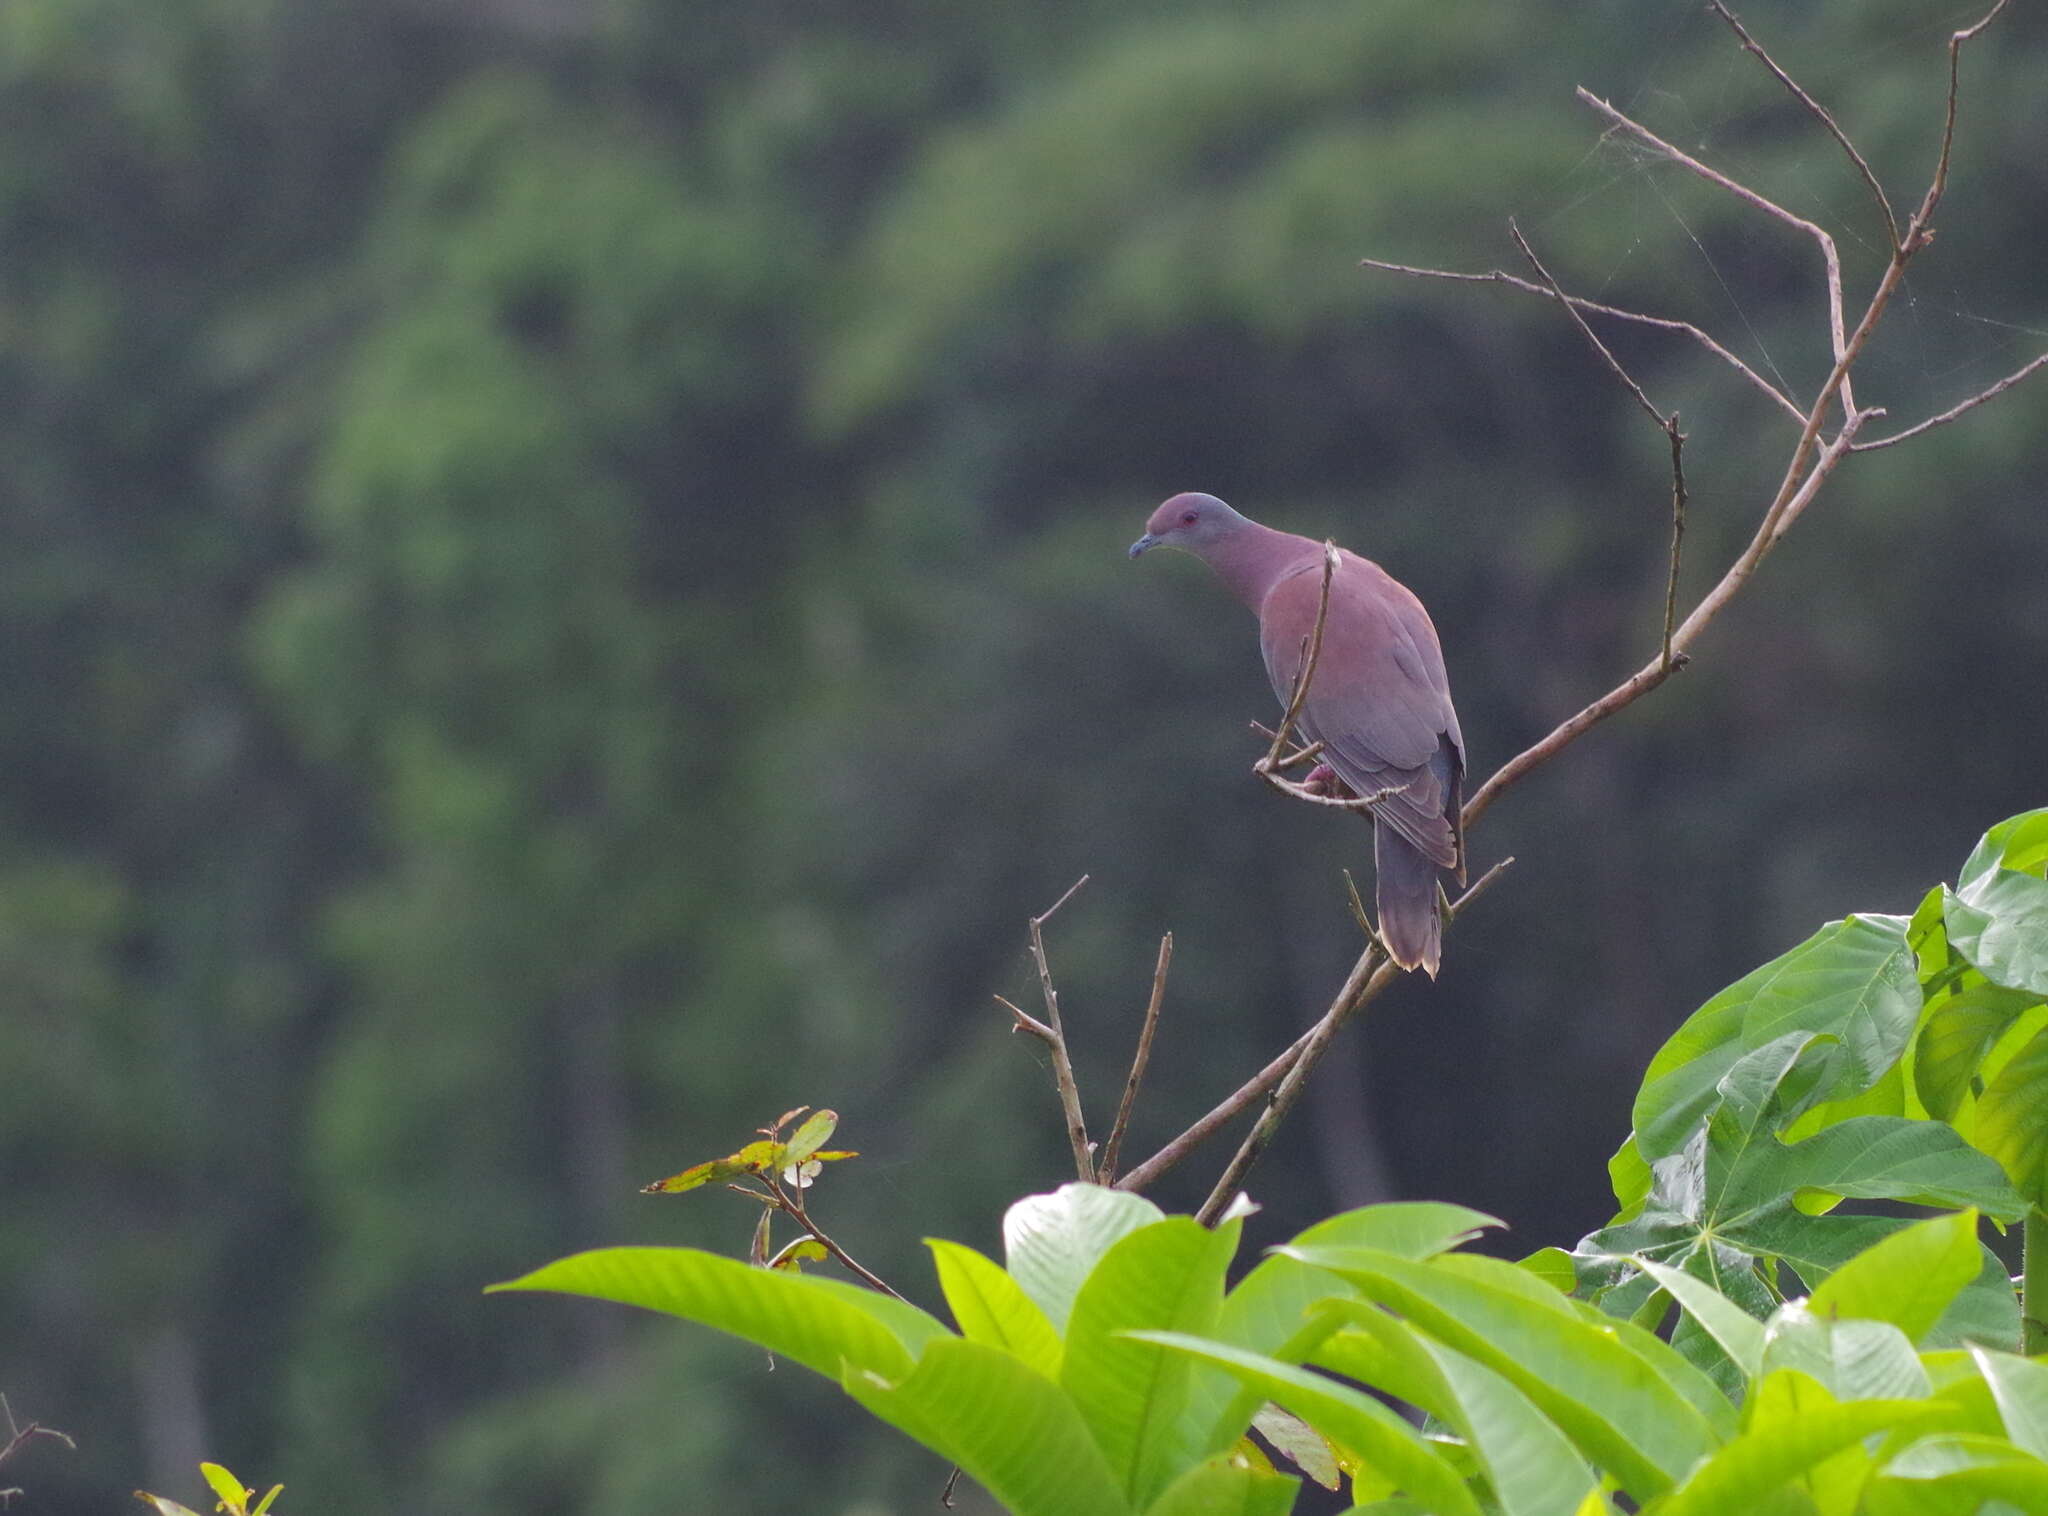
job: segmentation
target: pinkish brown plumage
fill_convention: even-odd
[[[1298,723],[1308,740],[1323,742],[1322,762],[1354,793],[1373,797],[1379,931],[1398,964],[1436,974],[1440,963],[1439,870],[1463,874],[1461,809],[1464,749],[1437,635],[1417,597],[1372,562],[1340,549],[1320,653]],[[1211,495],[1183,492],[1160,505],[1129,552],[1134,557],[1155,546],[1181,549],[1207,562],[1226,586],[1258,616],[1264,661],[1275,692],[1284,703],[1297,677],[1320,604],[1323,554],[1317,542],[1255,523]]]

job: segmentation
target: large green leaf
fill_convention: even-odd
[[[840,1381],[848,1394],[866,1408],[954,1463],[983,1486],[1014,1516],[1126,1516],[1132,1509],[1076,1406],[1056,1385],[1006,1351],[983,1344],[950,1338],[931,1342],[912,1370],[897,1375],[848,1365]]]
[[[1214,1340],[1174,1333],[1146,1332],[1139,1335],[1146,1343],[1221,1366],[1261,1394],[1296,1414],[1336,1444],[1360,1457],[1394,1484],[1443,1516],[1480,1516],[1480,1507],[1453,1466],[1404,1420],[1373,1397],[1300,1366],[1290,1365]]]
[[[2030,1008],[2040,1003],[2039,996],[1987,983],[1972,983],[1937,997],[1932,1003],[1915,1048],[1914,1073],[1917,1094],[1931,1115],[1944,1120],[1953,1118],[1970,1092],[1985,1056],[2002,1033]]]
[[[2036,1458],[2048,1459],[2048,1362],[1975,1348],[1972,1355],[1981,1376],[1989,1388],[2010,1441]]]
[[[1932,1390],[1928,1374],[1902,1331],[1888,1322],[1856,1319],[1832,1320],[1814,1313],[1805,1302],[1793,1301],[1781,1306],[1766,1325],[1762,1369],[1765,1376],[1784,1369],[1797,1370],[1825,1388],[1835,1401],[1924,1399]]]
[[[903,1375],[930,1341],[952,1337],[943,1324],[920,1309],[876,1292],[812,1275],[761,1269],[718,1255],[685,1248],[621,1247],[584,1252],[556,1261],[519,1279],[488,1287],[493,1291],[548,1291],[614,1301],[670,1314],[727,1332],[836,1379],[846,1365],[887,1375]]]
[[[2048,1465],[1999,1439],[1963,1434],[1936,1434],[1912,1443],[1887,1462],[1869,1490],[1867,1504],[1872,1516],[1972,1516],[1988,1501],[2001,1501],[2022,1512],[2048,1511]]]
[[[1916,1344],[1932,1330],[1958,1295],[1980,1274],[1977,1212],[1968,1209],[1913,1224],[1890,1235],[1840,1268],[1814,1290],[1809,1305],[1814,1315],[1825,1318],[1867,1318],[1892,1323]]]
[[[1949,946],[1993,983],[2040,996],[2048,995],[2048,880],[2000,868],[1964,887],[1945,901],[1944,915]]]
[[[933,1255],[942,1290],[964,1338],[1006,1350],[1051,1379],[1058,1379],[1063,1343],[1042,1310],[1002,1268],[972,1248],[940,1239],[925,1239]]]
[[[1016,1283],[1039,1305],[1056,1330],[1063,1331],[1076,1293],[1104,1253],[1125,1234],[1163,1219],[1164,1213],[1140,1195],[1076,1181],[1051,1193],[1026,1196],[1007,1209],[1004,1225],[1007,1270]]]
[[[1293,1507],[1299,1483],[1298,1479],[1240,1463],[1228,1454],[1217,1454],[1181,1474],[1145,1512],[1143,1516],[1286,1516]]]
[[[1644,1355],[1637,1342],[1622,1343],[1613,1322],[1602,1326],[1581,1318],[1570,1302],[1525,1272],[1495,1260],[1455,1255],[1459,1272],[1364,1249],[1317,1248],[1298,1250],[1296,1257],[1344,1275],[1369,1299],[1384,1305],[1443,1343],[1492,1369],[1510,1381],[1641,1501],[1664,1491],[1721,1440],[1702,1410]],[[1643,1336],[1688,1375],[1696,1374],[1671,1349]]]
[[[1236,1246],[1239,1223],[1231,1221],[1213,1231],[1186,1217],[1172,1217],[1128,1234],[1106,1251],[1075,1297],[1067,1331],[1059,1381],[1082,1412],[1129,1503],[1141,1510],[1189,1465],[1224,1449],[1211,1445],[1217,1413],[1232,1399],[1230,1378],[1130,1335],[1136,1329],[1206,1334],[1213,1328],[1221,1303],[1225,1275]]]
[[[2037,1033],[1999,1069],[1978,1100],[1974,1133],[1976,1145],[1996,1160],[2016,1189],[2038,1206],[2048,1206],[2048,1029]]]
[[[1900,1057],[1917,1021],[1922,1002],[1913,955],[1906,942],[1906,918],[1869,914],[1831,923],[1806,941],[1713,997],[1683,1024],[1652,1061],[1634,1109],[1635,1140],[1643,1157],[1652,1160],[1677,1152],[1698,1122],[1721,1101],[1720,1083],[1745,1055],[1790,1035],[1807,1034],[1818,1061],[1806,1098],[1811,1101],[1838,1099],[1870,1086]]]
[[[1944,1408],[1919,1400],[1863,1400],[1839,1404],[1824,1397],[1790,1414],[1760,1413],[1744,1431],[1699,1464],[1656,1510],[1658,1516],[1725,1516],[1754,1509],[1780,1492],[1789,1482],[1873,1434],[1935,1423],[1945,1415]],[[1753,1403],[1776,1410],[1775,1379],[1794,1370],[1779,1370],[1760,1384]]]
[[[1332,1336],[1316,1351],[1317,1364],[1427,1409],[1464,1439],[1504,1516],[1573,1516],[1600,1479],[1561,1430],[1503,1376],[1375,1307],[1352,1307],[1345,1310],[1357,1327]],[[1384,1373],[1389,1363],[1400,1366],[1395,1374]]]
[[[2048,869],[2048,807],[2016,814],[1990,829],[1975,847],[1958,875],[1958,890],[1968,890],[1999,868],[2040,876]]]

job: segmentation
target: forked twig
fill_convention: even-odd
[[[1096,1176],[1077,1084],[1060,1017],[1057,992],[1053,982],[1043,938],[1043,925],[1087,883],[1090,876],[1084,874],[1044,912],[1029,919],[1029,944],[1047,1017],[1040,1022],[1000,995],[993,997],[1014,1017],[1015,1027],[1040,1039],[1048,1047],[1079,1180],[1092,1183]]]
[[[1756,42],[1733,13],[1719,0],[1709,0],[1708,7],[1732,29],[1744,49],[1752,54],[1823,127],[1846,153],[1875,200],[1886,225],[1889,249],[1896,251],[1900,245],[1900,232],[1895,213],[1883,188],[1867,161],[1846,135],[1830,113],[1772,59],[1766,50]]]

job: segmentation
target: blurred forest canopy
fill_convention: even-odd
[[[1085,869],[1096,882],[1052,933],[1085,1090],[1114,1089],[1163,928],[1179,948],[1135,1151],[1178,1129],[1315,1015],[1355,946],[1337,869],[1363,862],[1365,835],[1249,782],[1266,695],[1248,623],[1185,564],[1131,572],[1120,550],[1165,493],[1193,487],[1382,560],[1432,606],[1481,774],[1648,655],[1662,605],[1664,447],[1547,301],[1358,272],[1363,255],[1476,270],[1511,264],[1511,211],[1568,289],[1699,323],[1807,394],[1828,368],[1812,246],[1600,132],[1570,93],[1580,83],[1842,235],[1853,299],[1883,265],[1882,232],[1842,155],[1693,1],[1296,0],[1292,3],[680,4],[667,0],[14,0],[0,15],[0,887],[0,1390],[80,1444],[8,1470],[31,1511],[109,1509],[138,1483],[196,1498],[194,1462],[214,1456],[311,1512],[522,1512],[924,1508],[944,1471],[743,1348],[639,1322],[483,1299],[479,1286],[592,1242],[687,1241],[739,1252],[751,1215],[633,1191],[796,1103],[833,1104],[865,1159],[834,1186],[835,1232],[884,1275],[907,1278],[922,1234],[988,1243],[1005,1202],[1062,1174],[1062,1137],[1042,1068],[986,997],[1027,983],[1021,924]],[[1991,820],[2042,802],[2048,388],[2032,388],[1907,447],[1853,460],[1686,675],[1518,791],[1474,840],[1523,861],[1451,940],[1444,977],[1376,1006],[1255,1183],[1273,1238],[1342,1203],[1427,1194],[1508,1216],[1523,1251],[1594,1225],[1640,1066],[1686,1008],[1843,908],[1910,902]],[[1901,423],[1947,407],[2048,345],[2048,20],[2017,7],[1968,55],[1951,196],[1858,391]],[[1744,20],[1842,121],[1901,196],[1924,184],[1938,137],[1946,36],[1982,6],[1754,0]],[[1682,341],[1622,331],[1615,346],[1691,432],[1689,586],[1726,561],[1773,483],[1784,419]],[[1192,1205],[1200,1171],[1156,1196]]]

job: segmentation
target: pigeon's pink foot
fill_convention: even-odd
[[[1317,763],[1302,782],[1303,788],[1313,794],[1333,798],[1351,798],[1353,792],[1328,764]]]

